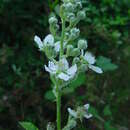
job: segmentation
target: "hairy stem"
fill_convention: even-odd
[[[64,53],[63,49],[63,45],[65,33],[65,21],[63,17],[62,22],[62,32],[61,37],[60,50],[60,56],[61,58]]]
[[[57,130],[61,130],[61,94],[59,90],[59,86],[58,85],[56,89],[57,93],[56,101],[57,103]]]

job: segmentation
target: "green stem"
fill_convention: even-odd
[[[56,101],[57,103],[57,130],[61,130],[61,94],[59,90],[59,86],[58,85],[56,89],[57,93]]]
[[[60,56],[61,58],[64,53],[63,49],[63,45],[65,33],[65,21],[63,17],[62,22],[62,32],[61,37],[60,50]]]

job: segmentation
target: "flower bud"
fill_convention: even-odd
[[[66,12],[73,12],[74,10],[74,5],[73,4],[69,2],[70,3],[63,4],[64,8]]]
[[[78,43],[78,48],[81,49],[86,49],[88,45],[87,46],[87,41],[82,39],[83,40],[79,40]]]
[[[57,24],[58,22],[57,18],[53,16],[49,18],[49,24],[53,25],[51,24]]]
[[[77,14],[78,19],[82,20],[86,18],[86,14],[85,11],[79,11]]]
[[[80,64],[80,59],[77,57],[76,56],[73,60],[73,64],[78,64],[76,65]]]
[[[72,52],[71,51],[71,56],[75,56],[73,57],[78,56],[80,55],[80,49],[78,48],[74,48]]]
[[[65,3],[69,3],[71,1],[69,0],[61,0]]]
[[[75,4],[75,5],[77,9],[81,9],[82,7],[82,3],[79,1],[78,0]]]
[[[79,36],[80,30],[76,28],[74,28],[70,30],[71,35],[70,33],[70,39],[74,40]]]
[[[67,13],[67,20],[71,22],[75,21],[76,17],[75,19],[75,14],[73,13]]]
[[[71,54],[73,50],[74,49],[72,45],[67,45],[67,56],[71,56]]]

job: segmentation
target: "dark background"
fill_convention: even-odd
[[[43,66],[47,61],[45,55],[39,52],[33,40],[35,34],[43,38],[49,33],[48,24],[48,17],[51,11],[54,11],[56,7],[55,5],[61,3],[57,0],[56,1],[46,0],[0,0],[0,130],[18,130],[22,129],[18,123],[20,121],[28,121],[33,122],[40,130],[44,130],[48,121],[55,122],[56,113],[54,98],[51,92],[51,85],[48,73],[44,72]],[[90,102],[94,116],[95,117],[88,121],[84,120],[75,130],[86,130],[87,128],[91,130],[126,130],[130,129],[130,39],[129,35],[130,25],[130,7],[129,9],[130,1],[128,0],[87,0],[84,6],[87,8],[86,17],[85,21],[77,25],[81,28],[81,36],[87,38],[88,42],[89,50],[93,52],[97,57],[97,64],[103,68],[104,72],[102,75],[98,75],[93,72],[89,71],[85,74],[79,76],[78,80],[71,84],[66,91],[64,96],[62,99],[62,124],[65,124],[67,117],[67,107],[69,106],[74,107],[80,104]]]

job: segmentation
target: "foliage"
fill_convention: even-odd
[[[48,91],[50,86],[48,76],[43,69],[43,64],[47,63],[44,55],[37,52],[33,40],[34,32],[37,32],[39,36],[44,37],[48,33],[47,22],[49,12],[59,8],[51,5],[52,2],[40,0],[34,1],[36,0],[0,0],[0,69],[0,129],[11,130],[20,129],[17,124],[18,120],[28,120],[38,124],[38,128],[45,129],[45,125],[48,120],[54,121],[55,117],[55,108],[54,104],[49,104],[44,95]],[[65,91],[66,95],[64,99],[64,106],[62,109],[66,114],[66,108],[72,104],[78,103],[77,105],[87,100],[93,104],[101,117],[107,121],[110,120],[112,121],[105,126],[111,125],[111,127],[124,128],[130,128],[130,123],[129,119],[130,111],[129,107],[130,93],[130,53],[129,21],[130,17],[129,0],[118,1],[114,0],[92,0],[94,1],[87,0],[85,4],[87,17],[85,22],[80,23],[83,37],[88,37],[88,45],[90,50],[96,55],[101,55],[97,61],[102,67],[106,69],[107,73],[104,73],[100,79],[97,75],[90,74],[93,72],[91,72],[85,76],[85,80],[83,81],[83,85],[79,84],[80,88],[74,85],[74,95]],[[76,130],[93,129],[98,130],[102,130],[104,126],[104,123],[100,123],[97,119],[93,119],[87,123],[83,121],[82,125]],[[64,114],[63,124],[67,117]],[[67,97],[72,100],[66,101]],[[92,128],[91,128],[92,124],[94,124]],[[105,115],[102,114],[104,111]]]

